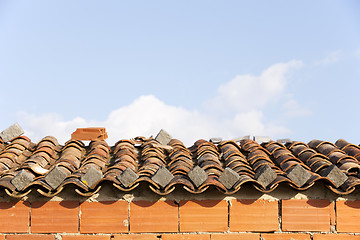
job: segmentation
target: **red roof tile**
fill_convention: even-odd
[[[177,188],[182,188],[191,193],[201,193],[210,188],[215,188],[224,194],[233,194],[246,184],[264,193],[273,191],[280,185],[287,185],[299,191],[309,189],[317,182],[321,183],[337,194],[351,194],[360,184],[359,171],[360,147],[340,139],[334,144],[326,141],[314,140],[307,144],[300,142],[288,142],[284,145],[278,142],[272,141],[260,144],[250,139],[242,139],[239,143],[232,141],[223,141],[215,143],[204,140],[198,140],[189,148],[185,147],[181,141],[173,139],[166,145],[162,145],[154,139],[140,137],[118,141],[114,146],[110,146],[103,140],[95,140],[86,145],[81,141],[72,139],[61,146],[54,137],[45,137],[36,144],[26,137],[22,136],[14,139],[8,143],[0,142],[0,185],[9,196],[20,197],[35,191],[49,197],[56,195],[70,184],[79,195],[90,196],[98,191],[104,182],[110,182],[116,191],[128,192],[135,188],[141,183],[147,185],[151,190],[160,195],[168,194]],[[89,132],[104,134],[103,130],[98,129]]]

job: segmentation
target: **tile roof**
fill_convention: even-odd
[[[92,141],[87,145],[78,140],[70,140],[63,145],[59,144],[56,138],[49,136],[44,138],[36,144],[23,135],[6,143],[0,140],[0,191],[4,191],[12,197],[21,197],[36,191],[45,196],[51,197],[56,195],[72,184],[76,192],[83,196],[90,196],[99,191],[103,184],[107,182],[113,185],[115,190],[126,192],[134,189],[143,184],[159,195],[166,195],[170,193],[176,188],[182,188],[191,193],[201,193],[210,188],[216,188],[220,194],[232,194],[238,192],[243,185],[249,185],[263,193],[271,192],[281,184],[285,184],[299,191],[309,189],[317,182],[321,183],[337,194],[351,194],[360,184],[360,147],[341,139],[334,144],[326,141],[313,140],[308,143],[287,140],[285,144],[279,142],[271,141],[260,144],[250,139],[242,139],[237,142],[233,141],[215,141],[197,140],[192,147],[187,148],[180,140],[172,139],[166,146],[152,138],[139,137],[121,140],[111,147],[103,140]]]

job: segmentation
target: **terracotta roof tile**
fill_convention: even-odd
[[[219,141],[215,143],[201,139],[195,142],[193,146],[186,148],[182,142],[176,139],[171,139],[165,146],[152,138],[139,137],[132,139],[124,139],[117,142],[114,146],[110,146],[103,140],[95,140],[85,145],[81,140],[70,140],[63,145],[59,144],[56,138],[48,136],[36,143],[32,143],[30,139],[24,136],[20,136],[8,142],[0,141],[0,187],[9,195],[13,197],[21,197],[34,191],[49,197],[56,195],[69,186],[77,193],[84,196],[90,196],[98,191],[105,182],[112,184],[115,191],[127,192],[137,188],[140,184],[146,186],[159,195],[165,195],[177,188],[184,189],[191,193],[201,193],[210,188],[218,189],[220,194],[233,194],[240,190],[245,183],[264,193],[273,191],[280,185],[287,185],[299,191],[309,189],[317,182],[321,183],[337,194],[351,194],[360,184],[359,174],[360,170],[360,147],[341,139],[334,144],[330,142],[315,140],[305,143],[296,141],[280,143],[271,140],[260,145],[255,141],[247,138],[237,141]]]

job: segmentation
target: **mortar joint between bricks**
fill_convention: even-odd
[[[30,201],[29,204],[29,229],[28,230],[30,235],[31,233],[31,213],[32,215],[31,211],[32,209],[31,208],[32,206]]]
[[[278,220],[279,232],[282,232],[282,202],[281,198],[278,202]]]
[[[334,228],[335,232],[333,233],[337,233],[337,202],[338,201],[334,200],[334,215],[335,221],[334,219],[335,223]]]
[[[180,201],[178,202],[174,201],[177,206],[178,214],[178,231],[180,234]]]
[[[229,200],[225,200],[227,201],[227,205],[228,217],[227,232],[228,234],[230,231],[230,213],[231,201]]]
[[[131,201],[129,201],[128,204],[128,233],[130,233],[131,226],[130,225],[130,217],[131,219],[130,212],[131,212],[130,209],[131,203],[130,205]]]

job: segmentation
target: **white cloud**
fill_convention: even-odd
[[[56,113],[49,113],[41,115],[30,114],[26,112],[19,112],[18,116],[20,124],[24,129],[26,135],[34,141],[38,141],[42,138],[49,135],[55,136],[59,141],[63,143],[70,139],[70,135],[76,128],[81,127],[85,127],[96,126],[96,123],[93,121],[88,121],[82,118],[75,118],[69,121],[63,120],[62,116]]]
[[[294,117],[301,117],[306,116],[311,114],[311,111],[307,108],[303,106],[300,105],[296,100],[292,99],[291,99],[287,101],[283,104],[284,111],[285,109],[284,116],[291,118]]]
[[[338,50],[328,53],[326,57],[322,59],[315,62],[316,65],[323,65],[323,66],[334,63],[338,62],[340,59],[340,55],[341,57],[342,52],[341,50]]]
[[[79,127],[105,127],[109,137],[107,141],[110,145],[121,139],[127,139],[142,136],[150,137],[152,135],[156,135],[159,130],[163,128],[177,138],[190,146],[198,137],[208,138],[219,135],[215,122],[206,116],[195,111],[190,111],[180,107],[167,105],[152,95],[147,95],[138,98],[128,106],[125,106],[111,112],[105,121],[100,121],[86,120],[82,118],[75,118],[66,122],[60,115],[51,113],[38,116],[24,112],[18,113],[21,125],[25,128],[25,134],[29,136],[35,142],[48,135],[56,136],[60,143],[63,143],[70,139],[71,133]]]
[[[121,139],[127,139],[142,136],[148,137],[156,135],[159,130],[163,128],[176,138],[182,141],[188,146],[192,145],[195,141],[201,138],[208,139],[212,137],[221,137],[228,139],[246,135],[267,135],[273,137],[281,137],[291,131],[280,124],[265,118],[263,109],[273,102],[277,109],[279,100],[286,95],[286,87],[288,83],[287,72],[302,65],[300,61],[293,60],[287,63],[279,63],[271,66],[258,76],[246,75],[237,76],[229,82],[219,87],[217,96],[207,102],[215,106],[216,111],[189,110],[182,107],[169,105],[152,95],[140,96],[127,106],[123,106],[111,112],[104,121],[98,121],[79,118],[64,120],[61,115],[52,113],[37,115],[22,112],[18,114],[19,122],[24,128],[27,135],[35,142],[48,135],[53,135],[62,143],[70,139],[71,133],[79,127],[93,127],[97,126],[106,128],[109,136],[108,143],[112,144]],[[290,116],[302,111],[300,106],[291,96],[284,107],[286,113]],[[224,114],[220,112],[221,107],[232,114]]]
[[[285,127],[280,125],[277,123],[269,121],[265,121],[263,112],[258,110],[253,110],[243,113],[236,114],[236,116],[231,120],[231,124],[228,125],[230,130],[237,132],[245,133],[253,135],[264,136],[264,135],[272,137],[283,136],[290,133],[291,131]],[[229,135],[228,138],[235,137]]]
[[[290,70],[302,66],[302,61],[292,60],[291,62],[274,64],[263,72],[260,76],[246,75],[239,75],[237,76],[229,82],[219,87],[217,96],[207,103],[216,108],[216,110],[239,111],[252,111],[250,110],[261,108],[270,103],[276,102],[283,93],[286,88],[288,81],[286,77]]]
[[[86,120],[82,118],[75,118],[71,120],[65,121],[60,115],[51,113],[38,116],[33,114],[29,114],[24,112],[19,113],[20,123],[25,128],[25,134],[35,142],[48,135],[55,136],[62,144],[70,139],[71,134],[77,127],[93,127],[100,126],[106,128],[109,136],[107,141],[110,145],[121,139],[126,139],[133,138],[137,136],[144,136],[148,137],[156,135],[158,131],[162,128],[171,133],[173,137],[182,141],[188,146],[192,145],[195,141],[201,138],[208,139],[212,137],[221,137],[228,139],[250,134],[254,135],[271,133],[272,135],[277,133],[273,131],[268,131],[267,125],[263,123],[263,116],[261,112],[256,110],[238,114],[234,118],[226,119],[221,119],[217,116],[213,116],[195,111],[190,111],[183,108],[168,105],[151,95],[139,97],[129,105],[120,108],[111,112],[105,121],[98,121]],[[271,126],[271,129],[281,129],[278,133],[285,132],[278,126]]]
[[[206,116],[196,111],[190,111],[180,107],[168,105],[158,99],[155,96],[150,95],[137,98],[134,102],[127,106],[118,109],[111,112],[104,124],[111,134],[110,138],[115,141],[121,138],[132,138],[138,136],[144,136],[148,137],[152,135],[156,135],[159,130],[163,128],[175,137],[190,144],[197,140],[195,136],[202,137],[200,136],[208,137],[216,133],[214,123]]]
[[[241,132],[249,132],[253,134],[253,135],[257,135],[264,134],[265,130],[265,126],[263,122],[262,123],[263,113],[257,110],[253,110],[248,112],[236,114],[235,118],[232,121],[232,128],[237,130]]]

